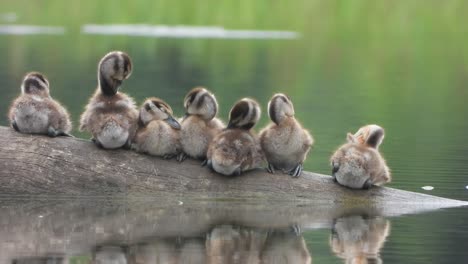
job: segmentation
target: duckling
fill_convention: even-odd
[[[226,175],[239,175],[243,172],[260,166],[264,158],[257,135],[250,130],[257,122],[261,116],[260,108],[257,102],[249,98],[244,98],[236,103],[231,110],[229,116],[229,123],[225,130],[218,134],[209,145],[207,156],[207,165],[216,172]]]
[[[180,140],[182,148],[182,152],[178,155],[178,161],[181,162],[186,159],[187,156],[197,159],[206,159],[206,155],[209,144],[216,134],[220,133],[225,125],[216,116],[218,109],[218,104],[214,95],[206,89],[202,87],[196,87],[187,94],[184,100],[184,106],[186,110],[185,116],[181,122]]]
[[[173,112],[170,106],[161,99],[153,97],[145,100],[140,110],[138,128],[134,141],[132,144],[132,148],[139,152],[143,152],[152,155],[161,156],[167,159],[171,158],[177,155],[180,150],[179,135],[178,131],[181,127],[179,123],[173,118]]]
[[[49,91],[49,82],[45,76],[38,72],[29,72],[24,78],[21,87],[21,95],[14,100],[9,110],[9,119],[12,127],[17,131],[22,133],[39,134],[44,134],[51,137],[62,136],[72,136],[68,133],[71,131],[72,126],[68,112],[62,105],[51,97]]]
[[[132,63],[130,58],[126,53],[119,51],[113,51],[104,56],[99,63],[98,68],[98,87],[95,93],[90,99],[80,120],[80,130],[92,133],[92,141],[99,147],[107,149],[112,149],[119,148],[123,146],[130,147],[131,141],[135,134],[137,126],[138,114],[134,100],[125,94],[118,91],[123,81],[131,76],[132,70]]]
[[[386,239],[390,232],[390,226],[389,221],[381,217],[372,217],[357,215],[352,215],[339,218],[334,220],[329,241],[330,246],[335,255],[340,258],[345,259],[347,263],[382,263],[380,256],[380,251],[384,244]]]
[[[268,111],[270,118],[273,122],[263,129],[260,133],[260,142],[268,163],[268,171],[273,174],[276,169],[280,169],[294,177],[298,177],[302,173],[303,167],[303,163],[314,141],[312,137],[308,131],[304,129],[294,116],[294,107],[289,97],[284,94],[279,93],[274,95],[268,104]]]
[[[351,188],[360,189],[360,188],[367,189],[373,185],[379,186],[391,181],[391,175],[385,161],[379,152],[378,148],[382,142],[384,137],[384,129],[377,125],[368,125],[359,129],[357,133],[353,135],[350,133],[347,134],[347,143],[340,147],[331,157],[332,173],[334,180],[340,184]]]

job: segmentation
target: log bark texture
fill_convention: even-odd
[[[373,205],[383,206],[387,204],[437,204],[447,206],[459,206],[468,204],[464,202],[384,187],[375,187],[368,190],[352,190],[333,183],[331,177],[304,171],[302,176],[296,179],[284,174],[270,174],[263,170],[252,171],[237,177],[227,177],[216,174],[201,166],[199,161],[187,160],[183,163],[140,154],[127,150],[101,150],[88,140],[62,137],[50,138],[45,136],[21,134],[8,127],[0,127],[0,195],[5,196],[107,196],[138,197],[154,196],[175,197],[191,197],[195,199],[252,199],[270,201],[307,201],[317,203],[333,203]]]

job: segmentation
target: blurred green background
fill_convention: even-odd
[[[257,0],[215,1],[141,1],[52,1],[3,0],[0,16],[4,18],[3,25],[20,24],[65,27],[64,35],[0,35],[0,65],[1,91],[0,112],[5,113],[11,100],[18,94],[22,77],[27,71],[36,70],[48,75],[52,96],[65,104],[73,116],[76,136],[90,137],[77,131],[79,115],[96,86],[96,66],[100,58],[110,50],[123,50],[129,53],[134,63],[134,72],[122,89],[141,103],[145,97],[157,96],[166,100],[178,115],[183,115],[182,100],[187,91],[197,85],[204,85],[215,93],[221,106],[219,115],[225,119],[232,104],[241,97],[249,96],[257,99],[263,107],[263,116],[257,129],[267,124],[266,105],[273,92],[286,92],[295,104],[297,118],[313,133],[316,143],[305,165],[306,170],[329,174],[328,158],[337,147],[344,142],[346,133],[355,131],[362,125],[376,123],[386,128],[386,137],[381,149],[393,173],[392,186],[408,190],[421,191],[421,186],[430,185],[436,188],[430,193],[449,197],[467,199],[468,144],[465,140],[468,129],[466,120],[468,92],[468,15],[468,2],[462,0],[326,1],[308,0],[286,1]],[[281,30],[297,32],[300,36],[295,39],[223,39],[167,38],[89,35],[81,33],[82,25],[93,24],[128,24],[218,26],[228,29]],[[0,124],[8,125],[5,115]],[[7,20],[8,15],[14,14],[14,19]]]
[[[204,85],[215,93],[220,105],[220,117],[225,119],[232,104],[241,97],[249,96],[257,99],[263,107],[263,116],[257,130],[269,122],[265,107],[274,92],[286,92],[294,101],[297,118],[313,133],[316,143],[305,165],[306,170],[329,174],[328,158],[345,139],[346,132],[356,131],[362,124],[377,123],[385,128],[386,136],[381,149],[393,173],[392,187],[422,192],[421,187],[427,185],[435,186],[431,194],[468,200],[468,144],[466,140],[468,105],[468,0],[415,0],[369,1],[313,0],[275,1],[271,0],[187,1],[160,0],[156,1],[90,1],[54,1],[2,0],[0,14],[0,26],[20,24],[65,27],[64,35],[0,35],[0,112],[4,113],[0,125],[8,125],[6,114],[9,103],[19,92],[21,79],[26,72],[34,70],[43,72],[50,79],[52,96],[62,102],[71,112],[75,127],[74,134],[87,139],[89,135],[77,132],[79,115],[96,86],[96,66],[100,58],[111,50],[123,50],[129,53],[134,63],[134,71],[130,79],[124,83],[123,90],[141,103],[145,97],[158,96],[167,101],[178,115],[183,115],[182,103],[184,95],[194,86]],[[441,263],[451,258],[462,263],[454,252],[463,252],[464,239],[457,227],[467,216],[463,209],[453,215],[435,213],[430,216],[408,217],[395,220],[385,254],[393,262],[411,263],[433,261]],[[166,38],[93,35],[82,34],[84,24],[126,24],[218,26],[228,29],[279,30],[298,32],[297,39],[228,39]],[[329,229],[304,234],[315,260],[327,262],[341,262],[331,256],[327,242]],[[427,230],[442,230],[428,237]],[[73,261],[86,261],[88,256]]]

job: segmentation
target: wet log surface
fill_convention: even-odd
[[[0,127],[0,195],[8,197],[15,196],[100,197],[112,196],[117,197],[182,197],[201,200],[208,199],[251,199],[269,201],[304,201],[327,204],[339,203],[353,205],[383,206],[387,204],[409,205],[413,208],[419,205],[436,204],[447,207],[465,205],[465,202],[384,187],[375,187],[368,190],[352,190],[333,183],[331,177],[310,172],[305,172],[298,178],[293,178],[283,174],[270,174],[263,170],[252,171],[237,177],[227,177],[216,174],[201,166],[199,161],[190,160],[180,163],[174,160],[165,160],[124,150],[104,150],[96,148],[90,141],[76,138],[51,138],[44,136],[20,134],[8,127]]]

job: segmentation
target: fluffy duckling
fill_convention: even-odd
[[[123,147],[121,146],[129,147],[137,128],[138,112],[133,99],[125,94],[118,91],[123,81],[131,76],[132,68],[132,63],[130,58],[126,53],[119,51],[113,51],[104,56],[99,63],[98,68],[98,87],[94,95],[92,96],[81,117],[80,124],[80,130],[90,132],[93,136],[92,141],[99,147],[107,149],[113,149]]]
[[[173,117],[173,112],[170,106],[161,99],[152,97],[145,100],[140,110],[138,128],[132,147],[136,151],[166,158],[171,158],[177,155],[180,150],[179,135],[180,125]]]
[[[268,104],[268,109],[269,117],[274,122],[270,124],[260,132],[260,141],[262,149],[268,162],[268,171],[273,174],[276,169],[280,169],[294,177],[298,177],[302,173],[303,163],[313,143],[313,139],[309,132],[303,128],[299,122],[294,118],[294,107],[289,97],[284,94],[279,93],[274,95]]]
[[[217,135],[209,145],[207,156],[207,162],[208,166],[218,173],[226,175],[239,175],[245,171],[259,167],[264,158],[261,149],[259,141],[257,137],[250,129],[255,125],[259,119],[261,114],[260,108],[257,102],[248,98],[244,98],[236,103],[231,110],[229,116],[229,123],[226,129]]]
[[[184,100],[184,106],[186,110],[185,117],[181,120],[180,142],[182,147],[182,151],[178,157],[178,161],[182,161],[186,159],[187,156],[197,159],[206,159],[206,155],[209,144],[216,134],[220,133],[224,126],[223,122],[219,120],[216,116],[218,109],[218,104],[214,95],[206,89],[202,87],[196,87],[187,94]]]
[[[9,110],[9,119],[12,127],[17,131],[22,133],[43,134],[53,137],[60,136],[71,136],[69,133],[72,127],[70,120],[69,114],[65,108],[58,102],[51,98],[49,91],[49,83],[46,77],[42,74],[38,72],[30,72],[24,78],[21,87],[21,95],[14,100]]]
[[[348,142],[338,149],[331,158],[332,174],[335,181],[342,185],[357,189],[367,189],[374,184],[378,186],[391,181],[391,175],[385,161],[379,152],[378,148],[382,142],[384,137],[384,129],[377,125],[368,125],[359,129],[357,133],[353,135],[348,132],[347,139]]]

